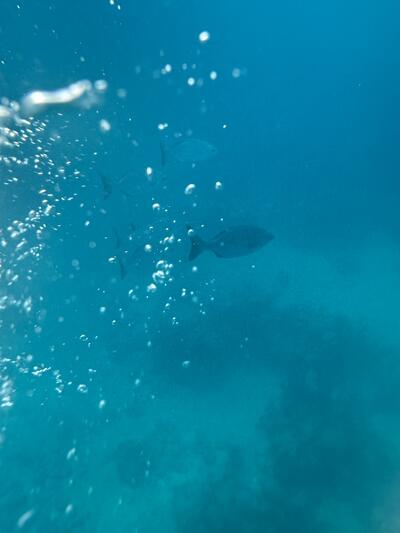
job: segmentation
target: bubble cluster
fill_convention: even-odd
[[[56,279],[59,275],[56,267],[46,260],[44,253],[51,235],[60,229],[60,215],[64,205],[78,197],[82,171],[74,166],[80,162],[78,157],[68,155],[68,146],[74,147],[73,143],[64,143],[62,151],[59,147],[69,123],[60,112],[50,117],[38,117],[41,113],[52,108],[65,109],[71,104],[83,110],[98,102],[107,89],[107,84],[103,79],[97,82],[79,82],[55,91],[32,91],[19,102],[14,102],[5,98],[0,99],[0,170],[3,202],[6,207],[3,211],[0,229],[0,324],[4,333],[3,344],[0,354],[0,408],[12,407],[19,379],[26,374],[36,379],[51,379],[56,394],[62,394],[65,385],[60,371],[47,364],[39,362],[32,366],[32,356],[21,353],[17,348],[18,343],[7,343],[8,334],[15,334],[28,343],[34,342],[34,336],[40,338],[44,331],[47,312],[43,296],[39,289],[42,277],[51,269],[50,279]],[[79,139],[74,141],[79,150],[84,149],[84,140]],[[80,270],[79,260],[75,259],[73,269]],[[51,344],[48,348],[49,355],[56,349]],[[58,324],[62,323],[64,316],[58,316]]]
[[[22,117],[32,117],[42,112],[49,107],[54,106],[65,106],[70,104],[74,104],[81,108],[87,109],[99,103],[100,96],[107,90],[107,82],[104,80],[99,80],[93,83],[88,80],[80,80],[65,87],[52,91],[37,90],[29,93],[22,98],[20,106],[20,112]]]

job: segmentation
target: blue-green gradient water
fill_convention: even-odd
[[[397,533],[400,529],[400,303],[400,191],[399,2],[348,1],[130,0],[2,0],[0,7],[0,425],[0,532],[68,533]],[[208,251],[189,263],[188,225],[207,240],[227,228],[245,224],[265,228],[275,239],[252,254],[222,260]],[[186,160],[177,153],[185,140]],[[61,95],[64,103],[50,104]]]

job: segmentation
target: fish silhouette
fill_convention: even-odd
[[[245,225],[239,225],[226,228],[213,237],[210,241],[206,241],[196,234],[190,226],[187,226],[189,236],[191,243],[191,249],[189,255],[189,262],[195,259],[204,251],[210,251],[220,258],[233,258],[248,255],[260,249],[268,243],[273,240],[274,236],[269,232],[262,228],[257,226]]]

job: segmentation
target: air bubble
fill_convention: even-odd
[[[107,132],[111,130],[111,126],[110,122],[105,119],[101,119],[99,123],[100,130],[103,132]]]
[[[201,31],[199,35],[199,41],[202,43],[207,42],[210,38],[210,33],[207,31]]]
[[[196,187],[195,184],[191,184],[187,185],[184,191],[185,195],[191,195],[194,191]]]

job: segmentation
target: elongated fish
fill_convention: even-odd
[[[196,234],[190,226],[187,227],[189,236],[191,241],[191,249],[189,255],[189,262],[198,257],[202,252],[208,250],[212,252],[219,258],[232,258],[250,254],[258,250],[264,246],[274,238],[272,234],[262,228],[255,226],[240,225],[230,227],[222,231],[210,240],[206,241]]]
[[[218,154],[218,151],[216,147],[206,141],[194,138],[188,138],[179,141],[168,148],[163,142],[160,143],[161,155],[161,165],[165,167],[168,154],[172,154],[173,158],[182,163],[195,163],[206,160]]]

